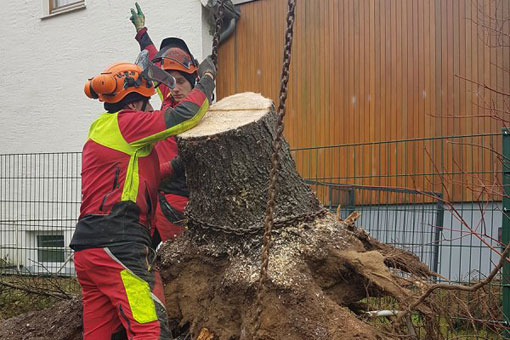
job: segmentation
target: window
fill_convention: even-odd
[[[71,6],[79,3],[83,3],[83,0],[49,0],[50,2],[50,13],[54,13],[56,11],[62,10]]]
[[[37,235],[37,241],[38,251],[37,249],[38,257],[38,262],[65,262],[64,235]]]
[[[43,14],[42,19],[48,18],[73,11],[86,8],[85,0],[43,0]]]

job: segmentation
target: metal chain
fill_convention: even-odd
[[[212,54],[212,59],[214,63],[216,70],[218,69],[218,50],[220,37],[223,18],[224,10],[224,5],[223,0],[218,0],[217,4],[216,23],[215,31],[213,39]]]
[[[227,234],[233,234],[239,236],[249,235],[259,233],[261,230],[259,222],[244,228],[236,228],[228,226],[209,223],[198,219],[192,216],[188,216],[187,227],[192,228],[198,227],[207,230],[211,230]],[[303,222],[309,222],[313,221],[317,218],[326,215],[327,211],[326,209],[321,209],[321,210],[299,215],[293,215],[283,218],[274,220],[273,225],[273,230],[283,228],[287,226],[294,225]]]
[[[262,305],[261,301],[263,293],[264,285],[267,279],[267,272],[269,260],[269,252],[271,244],[271,234],[274,223],[273,217],[275,208],[275,200],[277,176],[277,172],[280,165],[280,158],[279,153],[281,148],[284,126],[283,120],[285,115],[285,106],[288,90],[287,86],[289,78],[289,72],[295,15],[296,0],[288,0],[287,26],[285,36],[285,44],[283,58],[283,64],[281,78],[281,86],[280,90],[276,136],[273,143],[272,168],[270,174],[270,186],[269,186],[264,229],[264,240],[261,261],[261,266],[258,285],[257,289],[256,306],[255,327],[253,333],[253,338],[256,339],[261,323]]]

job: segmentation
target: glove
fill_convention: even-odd
[[[136,11],[132,8],[131,9],[131,15],[130,19],[134,25],[136,29],[137,32],[141,30],[141,29],[145,27],[145,17],[138,3],[136,2],[135,1]]]
[[[216,77],[216,67],[215,67],[211,56],[207,56],[202,62],[199,66],[198,71],[199,78],[203,78],[206,74],[210,74],[211,78],[214,80]]]
[[[180,157],[180,155],[178,155],[175,157],[170,161],[173,172],[173,174],[177,175],[181,175],[185,173],[185,170],[184,165]]]

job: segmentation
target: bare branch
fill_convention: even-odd
[[[466,81],[470,82],[486,89],[495,93],[505,96],[510,97],[510,93],[503,92],[493,88],[485,84],[469,79],[459,75],[455,75],[455,77],[457,77]]]
[[[444,284],[444,283],[435,284],[429,287],[425,293],[419,297],[417,301],[413,303],[407,311],[403,311],[402,313],[398,315],[397,320],[398,321],[403,317],[408,314],[413,310],[419,305],[423,303],[427,297],[431,295],[436,289],[450,290],[465,291],[472,292],[476,291],[491,282],[503,266],[506,261],[508,261],[508,256],[510,253],[510,245],[507,245],[504,251],[501,255],[500,261],[487,277],[483,280],[472,286]]]
[[[69,294],[65,294],[53,292],[51,292],[43,290],[29,288],[9,283],[2,281],[0,281],[0,285],[19,290],[27,292],[33,294],[50,297],[66,300],[72,299],[73,298]]]

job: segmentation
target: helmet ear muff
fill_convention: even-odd
[[[153,84],[148,78],[144,76],[144,72],[138,65],[129,63],[120,62],[111,65],[107,69],[97,76],[89,79],[84,86],[84,91],[88,98],[97,99],[101,102],[112,104],[120,102],[127,95],[134,92],[139,94],[143,97],[148,98],[155,94],[155,90]]]
[[[95,77],[91,80],[92,86],[92,88],[96,93],[101,94],[113,94],[116,90],[117,86],[117,82],[115,78],[112,74],[100,74],[99,76]]]
[[[92,99],[98,99],[99,97],[92,87],[92,82],[90,81],[94,78],[90,78],[86,83],[84,87],[84,91],[87,97],[91,98]]]

